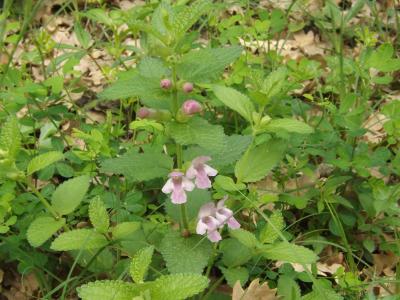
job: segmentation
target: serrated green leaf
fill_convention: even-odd
[[[114,240],[119,240],[128,238],[135,232],[140,229],[141,225],[140,222],[123,222],[116,225],[116,226],[112,228],[112,236]]]
[[[142,102],[148,106],[151,107],[163,109],[169,109],[169,102],[165,100],[168,96],[160,87],[160,80],[157,78],[151,78],[145,77],[137,73],[129,72],[129,73],[113,83],[99,94],[98,96],[100,100],[113,100],[130,98],[135,97],[139,97]]]
[[[51,151],[39,155],[35,157],[30,161],[28,165],[27,170],[28,175],[34,174],[33,173],[43,169],[52,164],[58,161],[63,159],[64,157],[63,153],[56,151]]]
[[[232,88],[218,85],[213,85],[213,91],[217,98],[227,106],[238,113],[249,122],[252,122],[252,115],[255,110],[254,106],[250,99],[245,95]]]
[[[217,151],[213,151],[213,149],[205,149],[201,147],[195,146],[190,148],[184,152],[184,156],[186,161],[191,160],[198,156],[207,155],[212,157],[212,161],[209,163],[214,167],[219,168],[230,165],[238,160],[248,147],[252,140],[252,136],[232,135],[230,136],[225,136],[224,143],[224,147]]]
[[[198,213],[201,206],[206,203],[212,201],[211,195],[210,191],[206,190],[196,189],[191,192],[187,194],[188,199],[187,200],[186,207],[188,219],[191,220],[197,218]],[[178,223],[180,222],[181,218],[181,209],[179,205],[174,204],[170,201],[167,201],[165,205],[166,213],[167,211],[168,216]]]
[[[236,239],[241,243],[247,247],[251,249],[257,247],[259,243],[257,239],[254,234],[248,231],[238,228],[240,229],[230,230],[230,235]]]
[[[220,77],[227,66],[233,62],[241,55],[242,49],[241,47],[233,46],[234,47],[218,48],[209,48],[197,50],[193,50],[183,56],[180,62],[177,66],[177,73],[179,77],[185,80],[200,83],[209,82]]]
[[[146,78],[155,78],[159,80],[168,74],[168,68],[167,68],[162,60],[158,58],[150,57],[144,57],[140,62],[138,66],[138,68],[140,75]]]
[[[221,150],[224,148],[225,136],[224,132],[223,127],[217,125],[213,125],[209,124],[206,120],[196,117],[185,123],[172,122],[167,125],[167,131],[172,138],[178,143],[182,145],[198,145],[206,149],[211,149],[216,152]]]
[[[39,247],[44,243],[54,234],[65,224],[65,219],[63,218],[56,220],[52,217],[38,217],[31,223],[27,231],[27,239],[30,244],[34,247]]]
[[[82,249],[86,250],[91,249],[97,249],[107,245],[107,241],[105,237],[101,234],[91,229],[77,229],[63,233],[54,240],[51,245],[51,249],[57,251],[63,251],[78,250]]]
[[[136,286],[136,285],[118,280],[104,280],[89,283],[81,286],[77,289],[78,295],[82,300],[132,300],[136,296],[140,294],[141,289]]]
[[[260,233],[260,239],[261,243],[273,243],[279,236],[279,231],[280,233],[283,229],[285,225],[284,219],[282,215],[281,211],[274,211],[272,215],[270,216],[269,221],[263,228]]]
[[[278,295],[279,295],[284,299],[299,300],[301,297],[301,292],[300,288],[294,279],[289,276],[285,275],[281,275],[279,278],[278,283]]]
[[[0,136],[0,149],[8,152],[8,157],[14,158],[20,149],[21,145],[21,136],[20,131],[18,125],[18,121],[16,117],[10,116],[7,120],[2,126]]]
[[[318,286],[317,287],[315,283],[313,286],[313,291],[300,298],[303,300],[322,300],[320,299],[329,300],[342,300],[343,298],[342,296],[337,294],[328,284],[323,284],[326,283],[321,281],[323,280],[318,280],[317,282]]]
[[[103,202],[100,198],[97,197],[90,202],[89,207],[89,217],[92,224],[95,229],[96,230],[101,233],[105,233],[108,231],[109,225],[109,217],[106,209]]]
[[[283,92],[287,84],[287,70],[285,67],[281,67],[276,70],[270,73],[265,79],[262,86],[261,93],[265,95],[265,97],[259,98],[257,99],[263,99],[260,102],[261,105],[266,105],[270,99],[277,96]]]
[[[235,167],[235,175],[239,182],[254,182],[259,180],[267,176],[269,171],[276,165],[277,165],[282,158],[284,154],[286,146],[284,142],[280,140],[271,140],[247,151],[237,163]]]
[[[174,274],[170,275],[162,276],[155,281],[151,285],[151,300],[181,300],[186,299],[203,291],[208,285],[209,281],[207,277],[201,275],[193,274]]]
[[[219,267],[223,274],[229,286],[233,287],[238,280],[240,281],[241,286],[244,286],[248,280],[249,277],[249,273],[247,269],[243,267],[235,268],[229,268]]]
[[[101,172],[108,173],[121,174],[134,181],[144,181],[153,179],[166,177],[171,170],[173,165],[172,159],[167,155],[160,153],[143,153],[129,152],[119,157],[105,160],[102,164]]]
[[[270,121],[267,125],[263,127],[266,131],[273,132],[278,132],[282,130],[293,133],[305,134],[309,134],[314,132],[314,129],[310,126],[304,122],[293,119],[286,118],[283,118],[279,119],[275,119]]]
[[[212,8],[211,1],[209,0],[198,0],[194,2],[189,6],[186,6],[177,11],[174,15],[173,18],[171,29],[174,34],[178,39],[189,29],[194,25],[199,18]]]
[[[154,251],[154,247],[153,246],[149,246],[141,249],[136,253],[132,260],[130,267],[130,274],[134,282],[138,283],[142,283],[144,280],[149,267],[151,262]]]
[[[84,30],[80,22],[75,22],[74,27],[74,32],[79,42],[84,49],[88,49],[90,47],[91,41],[91,37],[88,31]]]
[[[204,268],[207,264],[212,251],[211,243],[206,239],[201,236],[194,236],[187,238],[181,237],[179,233],[171,231],[164,236],[159,249],[166,263],[168,269],[170,273],[196,273],[201,274]]]
[[[309,264],[313,263],[317,261],[318,257],[314,252],[309,249],[305,247],[286,242],[279,242],[272,245],[266,245],[261,248],[263,254],[267,259],[274,260],[285,261],[291,263]]]
[[[66,181],[57,187],[52,196],[52,206],[56,212],[62,215],[68,214],[74,211],[78,207],[85,195],[89,187],[89,176],[85,175],[73,178]]]
[[[220,244],[220,250],[222,254],[222,261],[225,266],[230,267],[234,267],[242,265],[249,261],[253,256],[253,251],[245,246],[236,239],[232,238],[228,238],[223,240]]]

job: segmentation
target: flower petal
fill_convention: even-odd
[[[182,182],[182,188],[187,191],[193,191],[193,190],[195,187],[194,183],[192,181],[185,177],[183,177]]]
[[[207,230],[207,225],[201,220],[203,219],[200,219],[197,224],[196,231],[197,234],[203,235],[205,234]]]
[[[190,179],[192,179],[196,177],[197,173],[196,169],[192,166],[194,165],[190,166],[188,170],[186,172],[186,177]]]
[[[172,192],[174,188],[174,185],[172,179],[168,179],[162,189],[162,192],[166,194],[168,194]]]
[[[241,227],[240,223],[233,217],[232,217],[228,219],[227,224],[229,228],[233,229],[237,229]]]
[[[215,215],[217,220],[222,223],[224,223],[230,218],[233,216],[233,212],[229,209],[224,207],[217,210],[216,211]]]
[[[208,216],[211,216],[215,214],[215,212],[216,208],[214,203],[212,202],[208,202],[201,207],[199,211],[198,217],[201,218]]]
[[[192,165],[195,166],[202,165],[211,160],[211,157],[207,156],[200,156],[192,160]]]
[[[185,191],[182,189],[173,189],[171,197],[172,203],[177,204],[181,204],[186,203],[187,199],[187,197]]]
[[[204,169],[202,167],[201,169],[197,169],[197,174],[195,182],[197,187],[200,189],[206,189],[211,188],[211,182],[208,177]]]
[[[208,165],[204,164],[204,166],[203,166],[205,171],[208,176],[212,176],[213,177],[217,175],[218,173],[218,171],[217,170],[213,168]]]
[[[217,242],[221,240],[222,238],[220,234],[217,230],[211,232],[210,233],[209,231],[207,235],[209,240],[212,242]]]

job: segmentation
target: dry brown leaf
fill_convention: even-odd
[[[276,293],[277,289],[271,289],[266,281],[261,286],[258,278],[252,281],[247,289],[244,291],[240,284],[240,281],[237,281],[233,287],[232,300],[274,300],[279,299]]]
[[[394,274],[394,270],[397,264],[400,260],[398,256],[391,252],[387,252],[389,253],[383,253],[373,254],[374,267],[375,269],[376,275],[381,275],[382,273],[386,275],[387,276],[393,276]]]
[[[388,120],[386,116],[380,113],[375,113],[371,115],[370,115],[363,125],[363,128],[368,130],[369,131],[365,133],[363,137],[364,140],[370,143],[379,143],[386,137],[386,133],[383,129],[383,124]]]

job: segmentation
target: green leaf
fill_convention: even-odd
[[[194,236],[187,238],[182,238],[178,232],[171,231],[164,236],[159,249],[166,263],[168,269],[170,273],[196,273],[201,274],[205,266],[206,266],[211,255],[212,249],[211,243],[206,239],[201,236]]]
[[[225,136],[224,131],[222,126],[216,125],[211,125],[204,119],[194,117],[189,122],[185,123],[172,122],[167,125],[167,131],[172,138],[179,144],[184,145],[198,145],[205,149],[210,149],[216,152],[224,148]]]
[[[158,131],[162,131],[164,130],[164,126],[160,123],[156,122],[158,121],[147,119],[143,119],[141,120],[136,120],[131,122],[129,126],[129,128],[134,130],[137,129],[144,129],[151,132]]]
[[[216,149],[219,151],[215,151],[212,149],[205,149],[201,147],[192,147],[188,150],[184,151],[184,157],[186,161],[191,160],[198,156],[207,155],[212,157],[211,165],[217,168],[219,168],[230,165],[238,160],[250,144],[252,140],[252,136],[233,135],[229,136],[225,136],[224,141],[224,146],[220,149]]]
[[[284,229],[285,223],[281,211],[274,211],[272,215],[270,216],[269,221],[262,229],[260,233],[260,239],[261,243],[273,243],[279,236],[279,232],[280,232]]]
[[[315,285],[314,283],[313,286],[313,291],[300,298],[303,300],[322,300],[320,299],[329,300],[341,300],[344,298],[343,297],[337,294],[332,288],[328,282],[322,280],[318,280]]]
[[[63,216],[72,212],[78,207],[85,195],[89,187],[89,183],[90,179],[89,176],[84,175],[77,177],[73,178],[66,181],[57,187],[52,196],[52,205],[55,211]]]
[[[145,181],[157,178],[165,178],[173,167],[173,161],[169,156],[161,153],[143,153],[129,152],[117,158],[108,159],[102,162],[101,172],[106,173],[122,174],[129,179],[135,181]]]
[[[227,66],[236,60],[241,54],[243,48],[235,46],[234,47],[216,48],[209,48],[197,50],[193,50],[183,56],[180,62],[177,66],[177,74],[181,79],[198,83],[210,82],[220,77]]]
[[[220,244],[220,250],[222,254],[222,261],[225,266],[230,267],[234,267],[242,265],[249,261],[253,256],[253,251],[241,243],[236,239],[232,238],[228,238],[223,240]]]
[[[39,155],[35,157],[30,161],[28,165],[27,170],[28,175],[34,174],[33,173],[43,169],[48,166],[58,161],[63,159],[64,157],[63,153],[56,151],[51,151]]]
[[[313,263],[317,261],[318,257],[314,252],[309,249],[305,247],[286,242],[279,242],[272,245],[266,245],[261,248],[263,254],[267,259],[274,260],[278,260],[287,262],[292,263],[309,264]]]
[[[243,267],[235,268],[229,268],[219,267],[221,270],[229,286],[233,287],[238,280],[240,281],[241,286],[244,286],[248,280],[249,276],[249,273],[247,269]]]
[[[300,288],[294,279],[286,275],[282,275],[279,277],[278,284],[278,295],[279,295],[284,299],[299,300],[301,297],[301,292]]]
[[[248,231],[238,228],[240,229],[230,230],[230,235],[235,238],[241,243],[247,247],[251,249],[256,247],[260,244],[254,234]]]
[[[252,123],[252,115],[255,110],[254,105],[248,97],[232,88],[218,85],[213,85],[213,91],[217,98],[227,106],[238,113],[249,122]]]
[[[106,209],[102,200],[101,201],[99,197],[97,197],[90,202],[89,207],[89,217],[92,224],[95,229],[96,230],[101,233],[105,233],[108,231],[109,225],[109,217]]]
[[[211,1],[209,0],[198,0],[194,2],[189,6],[186,6],[177,11],[174,15],[172,24],[171,28],[173,33],[178,39],[197,22],[197,20],[209,10],[212,8]]]
[[[186,299],[203,291],[208,285],[209,281],[207,277],[201,275],[193,274],[174,274],[170,275],[166,275],[162,276],[155,281],[151,285],[151,300],[181,300]]]
[[[142,283],[144,280],[149,267],[151,262],[154,251],[154,247],[153,246],[149,246],[141,249],[136,253],[132,260],[130,267],[130,274],[134,282],[138,283]]]
[[[168,68],[167,68],[162,60],[157,58],[149,57],[144,57],[140,62],[138,66],[138,68],[140,75],[146,78],[151,78],[159,80],[168,74]]]
[[[116,226],[112,228],[112,234],[113,240],[119,240],[128,238],[135,232],[140,229],[141,225],[140,222],[123,222],[116,225]]]
[[[97,249],[107,245],[107,241],[105,237],[101,234],[91,229],[77,229],[63,233],[54,240],[51,245],[51,249],[57,251],[63,251],[78,250],[82,249],[86,250],[91,249]]]
[[[259,103],[262,105],[266,105],[270,99],[277,96],[283,92],[286,88],[287,82],[287,70],[285,67],[281,67],[276,70],[270,73],[266,78],[263,83],[263,85],[261,91],[265,96],[260,99],[264,100]]]
[[[81,286],[77,289],[78,295],[82,300],[132,300],[136,296],[140,295],[140,289],[136,285],[118,280],[104,280],[89,283]]]
[[[189,220],[193,220],[193,219],[197,218],[198,213],[201,206],[206,203],[212,201],[211,194],[209,190],[196,189],[191,192],[187,194],[188,199],[186,205],[187,215]],[[166,213],[167,211],[168,216],[178,223],[181,221],[181,209],[179,205],[174,204],[168,200],[165,205]]]
[[[14,159],[21,147],[21,136],[20,132],[17,118],[14,116],[10,116],[7,120],[2,126],[0,136],[0,149],[8,152],[8,157],[13,157]]]
[[[84,30],[81,24],[77,21],[74,25],[74,32],[79,42],[84,49],[88,49],[90,47],[91,41],[91,37],[88,31]]]
[[[56,220],[52,217],[38,217],[31,223],[27,231],[27,239],[30,244],[34,247],[39,247],[44,243],[64,225],[65,225],[65,219],[63,218]]]
[[[156,108],[165,109],[169,109],[169,102],[165,100],[167,96],[164,91],[160,87],[160,80],[157,78],[150,78],[142,76],[137,73],[127,71],[130,72],[122,78],[113,83],[107,88],[101,92],[98,96],[100,100],[114,100],[130,98],[139,97],[142,102],[148,106]]]
[[[305,134],[309,134],[314,132],[314,129],[310,126],[304,122],[293,119],[285,118],[281,118],[283,119],[277,119],[271,120],[268,124],[263,127],[266,131],[273,132],[278,132],[282,130],[293,133]]]
[[[224,176],[220,175],[219,175],[215,178],[214,183],[214,185],[221,188],[226,191],[231,192],[235,192],[239,190],[242,190],[246,188],[246,185],[242,183],[240,183],[236,184],[231,177]]]
[[[272,168],[279,163],[283,156],[285,151],[286,146],[284,142],[280,140],[271,140],[247,151],[237,163],[235,167],[235,175],[239,182],[254,182],[259,180],[265,177]]]

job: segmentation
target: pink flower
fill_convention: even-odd
[[[202,111],[202,107],[200,103],[195,100],[187,100],[183,103],[182,108],[182,112],[186,115],[192,115],[198,113]]]
[[[195,158],[186,173],[186,176],[190,179],[191,179],[195,178],[195,182],[196,186],[200,189],[206,189],[211,187],[211,182],[209,178],[210,175],[212,177],[217,175],[218,171],[214,169],[205,163],[206,162],[210,160],[211,160],[211,158],[206,156],[201,156],[196,158]]]
[[[215,215],[216,219],[222,224],[223,224],[227,223],[228,227],[232,229],[236,229],[240,228],[240,224],[233,216],[233,211],[224,206],[224,203],[227,198],[227,197],[222,198],[217,204]]]
[[[138,110],[137,115],[138,117],[142,119],[146,118],[150,116],[152,112],[151,109],[150,109],[146,107],[142,107]]]
[[[169,79],[162,79],[160,82],[160,87],[167,90],[171,88],[172,84],[171,80]]]
[[[200,209],[198,217],[199,218],[196,229],[196,233],[202,235],[207,234],[208,239],[212,242],[217,242],[222,239],[222,238],[218,230],[220,226],[219,222],[214,216],[216,208],[214,203],[210,202],[203,205]]]
[[[182,88],[185,93],[189,93],[193,91],[193,84],[189,82],[188,82],[184,83],[184,84]]]
[[[162,190],[163,193],[168,194],[172,193],[171,196],[172,203],[177,204],[179,204],[186,203],[187,199],[187,196],[185,191],[192,191],[195,187],[193,183],[188,179],[184,176],[184,174],[180,172],[174,171],[169,174],[169,178],[163,187]]]

